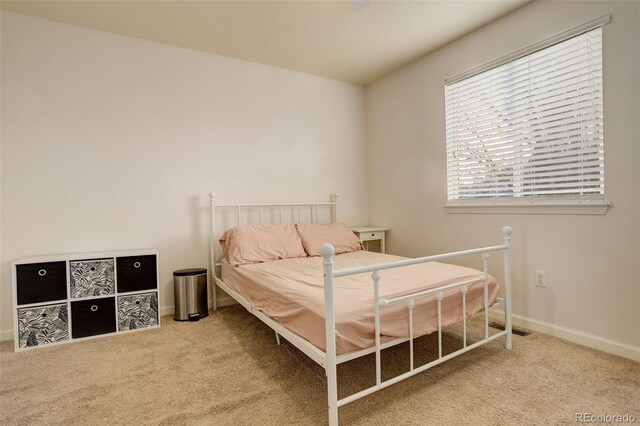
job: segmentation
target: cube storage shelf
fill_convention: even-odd
[[[13,263],[14,320],[15,328],[15,350],[17,351],[69,342],[74,340],[159,327],[158,255],[155,249],[109,252],[80,253],[24,258]]]

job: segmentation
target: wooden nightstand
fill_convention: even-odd
[[[381,253],[385,253],[385,235],[389,228],[385,227],[363,226],[357,227],[351,227],[350,229],[356,234],[367,250],[368,250],[368,242],[373,241],[380,241],[380,245]]]

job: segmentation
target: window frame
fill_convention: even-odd
[[[445,208],[448,213],[530,214],[605,214],[608,208],[612,205],[607,196],[607,191],[605,187],[603,195],[593,196],[580,196],[570,195],[566,197],[560,196],[546,198],[526,197],[484,198],[460,199],[449,199],[449,159],[445,158],[447,201]],[[444,90],[448,86],[516,60],[601,27],[611,21],[611,14],[599,18],[493,61],[445,80]]]

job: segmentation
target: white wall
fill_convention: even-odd
[[[207,265],[207,192],[215,189],[220,202],[285,201],[328,199],[329,192],[341,192],[341,217],[348,223],[366,223],[368,203],[370,223],[391,226],[387,244],[390,252],[407,255],[423,255],[499,242],[499,228],[507,223],[514,228],[515,314],[635,346],[640,345],[640,119],[639,3],[608,2],[536,2],[388,76],[366,89],[345,83],[228,58],[160,45],[2,11],[1,211],[0,331],[8,338],[12,327],[10,262],[20,257],[40,254],[149,247],[159,248],[163,306],[172,306],[171,272],[178,268]],[[445,213],[444,79],[608,13],[614,15],[604,32],[606,169],[607,191],[614,205],[605,216],[462,215]],[[547,270],[549,289],[534,288],[530,277],[535,269]]]
[[[329,193],[340,192],[340,216],[348,224],[361,224],[367,221],[365,89],[359,86],[239,60],[171,47],[2,11],[2,50],[1,243],[0,328],[9,339],[12,326],[11,262],[23,256],[62,253],[153,247],[160,252],[160,279],[164,306],[173,306],[172,270],[208,264],[208,191],[215,191],[219,202],[329,201]]]
[[[628,345],[640,346],[640,54],[640,2],[535,2],[391,74],[368,87],[369,191],[369,218],[372,223],[389,226],[388,247],[390,252],[410,256],[425,255],[501,242],[500,228],[506,224],[513,226],[514,313],[537,324],[549,323],[555,330],[568,329]],[[448,214],[444,208],[446,201],[446,172],[443,80],[608,13],[612,14],[612,22],[604,27],[604,77],[606,190],[614,205],[605,216],[473,214]],[[533,270],[547,270],[548,289],[535,288],[532,281]],[[500,263],[495,262],[495,274],[501,278]]]

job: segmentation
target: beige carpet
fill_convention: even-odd
[[[97,424],[224,425],[303,425],[326,424],[326,383],[323,370],[288,343],[277,346],[272,331],[238,305],[224,308],[197,323],[176,323],[169,317],[163,317],[162,328],[18,353],[13,352],[12,341],[0,344],[0,425],[38,424],[91,425]],[[340,409],[341,425],[459,425],[570,424],[575,422],[575,413],[586,412],[597,414],[633,414],[640,424],[640,364],[535,333],[525,337],[514,336],[514,351],[504,351],[501,339]],[[369,385],[374,381],[373,356],[347,363],[339,368],[340,396]],[[407,345],[385,352],[384,377],[406,370],[408,361]],[[437,336],[428,336],[419,340],[416,350],[420,362],[433,358],[437,349]],[[461,344],[455,327],[446,335],[445,352],[452,351]]]

